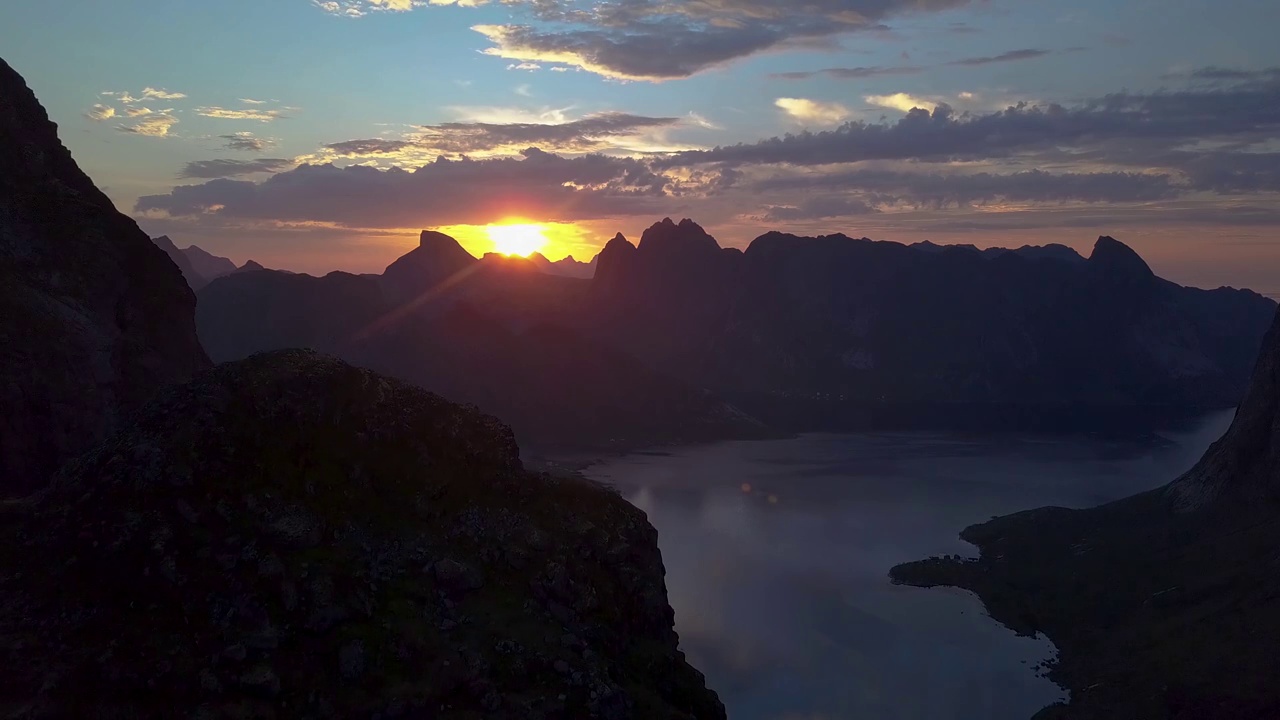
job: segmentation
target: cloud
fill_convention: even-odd
[[[775,73],[771,77],[782,79],[795,80],[806,79],[820,75],[825,75],[839,79],[861,79],[884,76],[907,75],[917,74],[924,71],[925,67],[915,66],[872,66],[870,67],[830,68],[812,71],[798,71]]]
[[[848,108],[838,103],[817,101],[803,98],[778,98],[774,104],[795,120],[808,124],[829,125],[836,125],[848,118],[851,114]]]
[[[909,112],[914,109],[920,108],[931,112],[938,107],[938,103],[916,97],[906,93],[896,93],[888,95],[869,95],[864,97],[865,101],[874,106],[898,110],[902,112]]]
[[[240,110],[212,106],[210,107],[200,107],[195,110],[196,114],[205,117],[221,119],[246,120],[252,120],[264,122],[270,122],[285,117],[280,110],[271,109],[267,110],[248,109]]]
[[[312,4],[330,14],[355,18],[362,17],[371,12],[385,11],[390,12],[406,12],[418,7],[422,7],[429,4],[436,5],[444,5],[457,4],[463,6],[471,6],[482,4],[483,0],[432,0],[428,3],[424,0],[312,0]]]
[[[1040,49],[1020,49],[1002,53],[994,56],[974,57],[953,61],[946,64],[958,66],[981,66],[991,64],[1024,60],[1037,58],[1052,54],[1052,51]]]
[[[150,87],[145,87],[142,93],[143,99],[150,98],[171,100],[188,98],[185,93],[167,91]]]
[[[894,123],[849,122],[839,128],[821,132],[807,132],[710,150],[680,153],[658,164],[666,167],[703,163],[824,165],[871,160],[907,159],[934,162],[1011,157],[1017,154],[1071,151],[1061,157],[1074,157],[1087,150],[1097,149],[1099,163],[1123,152],[1141,151],[1143,157],[1165,154],[1188,141],[1221,138],[1246,143],[1270,141],[1280,129],[1280,78],[1241,83],[1223,88],[1191,89],[1140,94],[1118,93],[1089,100],[1071,107],[1055,104],[1018,104],[1001,111],[983,114],[959,113],[944,104],[931,111],[916,108]]]
[[[294,165],[293,161],[285,159],[265,158],[252,160],[217,159],[187,162],[178,177],[185,179],[207,179],[233,177],[261,173],[272,173],[281,171]]]
[[[533,71],[541,69],[543,67],[537,63],[527,62],[517,63],[519,64],[514,63],[507,66],[507,70],[518,70]]]
[[[268,101],[264,100],[260,100],[247,98],[241,98],[238,100],[242,103],[252,105],[258,105],[267,104]]]
[[[219,135],[218,138],[226,141],[225,146],[228,149],[243,151],[261,152],[275,143],[272,140],[258,137],[250,132],[239,132],[230,134]]]
[[[911,65],[902,66],[874,66],[866,67],[832,68],[810,71],[797,71],[777,73],[770,76],[779,79],[798,80],[823,75],[839,79],[864,79],[873,77],[918,74],[925,71],[927,67]],[[1020,49],[993,56],[968,58],[944,63],[949,66],[981,66],[990,64],[1031,59],[1053,54],[1053,51],[1040,49]],[[1083,48],[1071,48],[1071,52]]]
[[[816,41],[854,32],[883,30],[880,20],[899,13],[940,11],[968,4],[968,0],[722,0],[674,3],[661,0],[630,0],[614,3],[587,4],[565,0],[509,0],[508,4],[527,7],[537,19],[555,23],[546,29],[526,24],[477,25],[472,28],[493,43],[485,52],[511,61],[568,65],[614,79],[653,81],[680,79],[768,50],[814,45]]]
[[[796,205],[771,205],[766,207],[763,213],[751,217],[753,220],[767,222],[786,222],[823,219],[873,214],[881,212],[865,200],[838,196],[805,199]]]
[[[129,133],[153,137],[169,137],[170,129],[179,122],[178,118],[168,113],[152,113],[131,124],[122,124],[117,126],[117,130]]]
[[[1166,174],[1123,172],[1076,173],[1053,173],[1037,170],[1004,173],[978,172],[927,173],[859,168],[841,172],[775,176],[757,181],[752,189],[767,194],[788,191],[849,193],[858,192],[873,196],[879,204],[901,204],[934,208],[979,205],[1001,201],[1047,203],[1073,202],[1102,203],[1144,202],[1175,198],[1184,191]]]
[[[96,121],[104,121],[116,116],[116,111],[114,107],[100,104],[94,104],[89,111],[85,113],[86,117]]]
[[[442,158],[411,172],[397,168],[382,170],[362,166],[304,165],[259,182],[219,179],[200,184],[174,187],[169,194],[140,197],[134,209],[138,213],[177,217],[328,223],[349,227],[380,228],[410,228],[452,224],[483,224],[513,215],[544,221],[577,220],[588,218],[657,213],[669,200],[664,189],[669,182],[637,160],[596,155],[568,158],[530,149],[520,158],[451,161]]]
[[[643,143],[644,133],[677,127],[687,122],[683,118],[641,116],[618,112],[608,112],[590,115],[579,119],[554,122],[452,122],[416,127],[402,139],[371,138],[331,143],[324,146],[325,154],[315,159],[330,159],[386,156],[412,158],[433,158],[439,155],[516,154],[530,147],[559,152],[580,153]],[[562,119],[563,113],[552,112],[542,117]],[[500,117],[504,114],[490,111],[481,114],[494,114]]]
[[[151,109],[144,107],[126,107],[125,112],[128,117],[139,117],[149,115],[153,113]],[[163,112],[169,112],[168,110]]]

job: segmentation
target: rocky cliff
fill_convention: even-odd
[[[174,263],[90,181],[58,139],[57,129],[19,75],[0,60],[0,495],[26,492],[42,484],[63,461],[91,447],[116,427],[124,414],[144,403],[158,387],[186,381],[209,363],[196,338],[193,316],[194,296]]]
[[[894,582],[926,587],[946,585],[974,590],[993,617],[1021,634],[1045,633],[1059,647],[1059,657],[1050,666],[1050,678],[1072,691],[1071,703],[1046,709],[1037,717],[1100,720],[1147,718],[1202,720],[1280,717],[1280,666],[1274,662],[1274,648],[1280,645],[1280,553],[1280,499],[1276,492],[1280,438],[1280,319],[1278,315],[1266,338],[1248,390],[1226,435],[1212,446],[1194,468],[1165,487],[1089,510],[1042,508],[995,519],[965,529],[960,536],[980,549],[979,559],[935,558],[892,568]]]
[[[159,717],[724,718],[722,705],[679,651],[654,532],[643,514],[613,491],[579,480],[525,472],[510,430],[493,418],[411,386],[307,351],[281,351],[226,364],[158,397],[115,437],[63,469],[50,489],[5,511],[0,570],[1,715],[31,717]]]

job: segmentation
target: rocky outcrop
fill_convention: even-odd
[[[57,129],[19,75],[0,60],[0,250],[0,494],[22,493],[43,484],[63,461],[93,446],[119,425],[121,418],[147,400],[158,387],[187,381],[209,363],[196,338],[193,314],[194,296],[175,265],[132,220],[119,213],[76,164],[58,138]]]
[[[1280,667],[1273,660],[1274,648],[1280,645],[1280,618],[1274,610],[1280,594],[1280,532],[1277,496],[1280,388],[1280,319],[1278,315],[1268,334],[1249,389],[1227,434],[1212,446],[1193,469],[1166,487],[1091,509],[1042,508],[995,519],[965,529],[960,536],[980,549],[979,559],[938,558],[897,566],[890,573],[895,582],[925,587],[956,585],[979,594],[991,616],[1021,634],[1045,633],[1060,650],[1048,676],[1071,691],[1071,703],[1046,709],[1037,718],[1096,720],[1163,718],[1174,720],[1226,720],[1280,717]]]
[[[678,649],[654,530],[641,512],[612,491],[583,480],[524,471],[512,433],[495,419],[411,386],[306,351],[283,351],[224,365],[152,401],[129,427],[64,469],[49,490],[6,512],[0,554],[0,654],[6,671],[0,687],[0,713],[28,717],[171,717],[696,718],[723,719],[724,708]]]

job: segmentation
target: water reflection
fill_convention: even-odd
[[[1163,484],[1191,465],[1231,419],[1226,412],[1209,418],[1195,431],[1173,436],[1165,446],[1074,439],[976,438],[931,434],[810,436],[784,441],[723,444],[625,457],[588,468],[587,475],[616,484],[657,526],[683,648],[724,700],[733,720],[806,720],[860,718],[954,720],[1024,720],[1063,693],[1031,669],[1054,652],[1047,640],[1019,638],[987,618],[976,598],[960,591],[902,588],[888,585],[887,569],[898,562],[944,553],[973,554],[957,537],[959,529],[992,516],[1043,505],[1088,506]]]

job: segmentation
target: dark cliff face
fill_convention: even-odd
[[[198,291],[210,281],[195,269],[194,265],[186,253],[178,249],[171,239],[166,234],[153,239],[154,244],[166,253],[178,268],[189,286],[194,291]]]
[[[7,674],[0,688],[0,711],[22,708],[25,717],[252,717],[629,718],[723,719],[723,706],[678,650],[655,533],[641,512],[611,491],[579,479],[560,479],[524,471],[511,431],[493,418],[406,384],[307,351],[283,351],[223,365],[150,403],[128,428],[65,468],[47,491],[5,511],[0,573],[0,652]]]
[[[186,381],[209,363],[196,338],[193,314],[194,296],[177,267],[130,219],[120,213],[79,168],[58,139],[57,129],[19,75],[0,60],[0,256],[0,494],[28,491],[45,482],[61,462],[91,447],[116,427],[122,415],[141,405],[157,388]]]
[[[1170,494],[1181,511],[1201,509],[1225,497],[1256,503],[1271,504],[1280,499],[1280,314],[1265,338],[1249,387],[1226,434],[1214,443],[1198,463],[1169,488]]]

